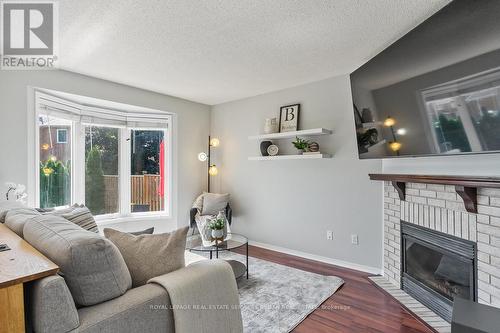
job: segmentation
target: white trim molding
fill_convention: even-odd
[[[381,268],[379,268],[363,265],[341,260],[317,255],[295,250],[290,249],[249,240],[249,245],[251,245],[287,254],[303,258],[321,262],[342,267],[355,270],[361,271],[372,274],[377,275],[382,275],[383,272]]]

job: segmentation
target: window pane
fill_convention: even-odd
[[[429,112],[429,116],[435,132],[439,147],[439,151],[443,153],[450,152],[470,152],[471,150],[469,140],[465,131],[455,98],[446,98],[433,101],[427,103],[427,108]]]
[[[480,141],[483,150],[500,150],[500,131],[497,129],[500,128],[500,88],[498,87],[480,90],[479,90],[469,94],[465,94],[464,98],[467,104],[471,119]]]
[[[131,212],[164,211],[164,197],[165,179],[163,170],[164,168],[164,131],[160,130],[131,130]]]
[[[71,121],[61,119],[41,114],[38,118],[39,144],[39,158],[40,186],[40,200],[39,204],[41,208],[47,208],[70,205],[71,201],[71,129],[72,125]],[[57,134],[61,132],[65,132],[64,142],[59,142]]]
[[[91,126],[85,126],[85,203],[93,215],[108,214],[119,212],[119,175],[118,171],[119,132],[117,128]]]

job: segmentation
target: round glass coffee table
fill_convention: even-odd
[[[231,266],[234,272],[236,279],[246,274],[247,280],[249,275],[248,268],[248,239],[243,235],[234,233],[230,233],[221,241],[214,241],[210,244],[203,244],[203,242],[200,234],[193,235],[187,237],[186,245],[186,249],[192,252],[200,252],[209,253],[209,258],[212,259],[215,252],[215,258],[219,258],[219,252],[224,251],[232,251],[239,248],[245,247],[245,254],[246,264],[236,260],[226,260]]]

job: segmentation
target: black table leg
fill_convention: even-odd
[[[248,256],[249,256],[248,249],[248,241],[246,244],[246,277],[248,280],[249,276],[249,271]]]
[[[210,261],[212,258],[212,251],[210,251]]]

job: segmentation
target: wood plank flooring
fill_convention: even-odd
[[[430,333],[435,331],[428,327],[409,312],[398,302],[388,294],[380,289],[367,279],[370,274],[289,255],[249,245],[249,255],[258,258],[315,273],[327,275],[334,275],[342,278],[345,282],[343,286],[300,324],[296,328],[293,332],[298,333],[374,332],[393,333],[397,332],[414,333]]]

